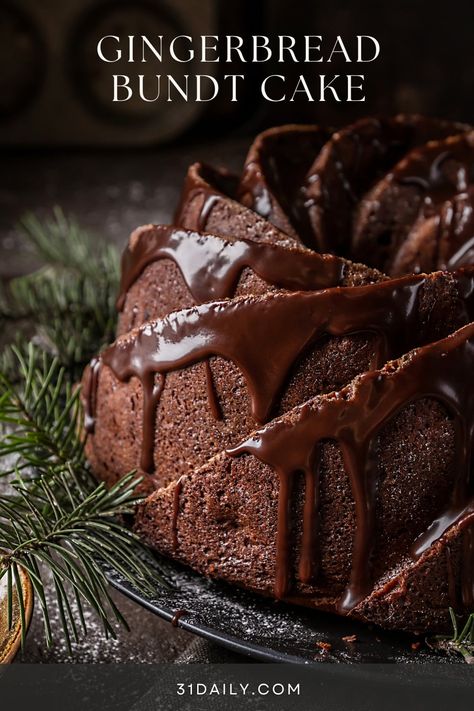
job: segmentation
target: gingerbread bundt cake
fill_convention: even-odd
[[[83,387],[87,455],[95,475],[109,483],[137,468],[146,497],[136,513],[135,528],[153,548],[204,573],[269,596],[346,615],[393,629],[444,631],[449,625],[449,607],[462,614],[474,610],[474,496],[471,469],[474,411],[470,395],[474,376],[474,132],[464,125],[401,115],[390,120],[366,119],[331,135],[315,126],[288,126],[263,132],[251,147],[241,177],[198,164],[190,166],[174,226],[146,226],[134,231],[123,257],[117,340],[94,359],[85,372]]]

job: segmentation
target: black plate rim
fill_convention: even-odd
[[[277,663],[291,663],[303,666],[311,665],[318,666],[320,662],[303,661],[299,657],[278,652],[270,648],[248,642],[243,642],[234,636],[188,620],[184,616],[177,620],[176,626],[184,630],[222,646],[231,651],[263,661]],[[171,623],[175,613],[165,606],[158,602],[151,602],[120,581],[115,576],[109,580],[114,588],[144,608]]]
[[[333,662],[319,658],[305,660],[298,656],[275,650],[270,647],[248,641],[242,641],[237,637],[222,630],[217,630],[200,623],[189,620],[184,616],[177,620],[176,626],[184,630],[221,646],[231,651],[261,662],[272,663],[287,663],[315,670],[329,677],[344,677],[356,675],[360,680],[381,682],[390,685],[400,683],[423,687],[431,687],[436,684],[445,687],[458,687],[464,683],[463,677],[451,678],[442,673],[442,669],[455,668],[461,671],[471,665],[461,664],[448,664],[442,663],[429,665],[403,662],[397,663],[391,662],[374,664],[369,662]],[[170,623],[177,612],[158,600],[149,600],[137,591],[125,580],[115,573],[107,575],[111,585],[122,594],[142,607]],[[436,675],[426,673],[429,666],[436,667]],[[469,686],[473,685],[472,675],[466,676]]]

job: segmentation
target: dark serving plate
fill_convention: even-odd
[[[395,667],[427,668],[435,664],[437,669],[443,667],[449,676],[456,675],[456,670],[466,666],[462,657],[433,650],[422,637],[391,633],[332,615],[268,600],[219,582],[209,580],[174,562],[159,558],[160,569],[171,587],[157,586],[154,596],[146,596],[135,589],[115,571],[107,574],[114,587],[152,612],[188,631],[194,633],[234,651],[262,661],[321,665],[321,662],[338,662],[329,666],[339,668],[361,663],[382,664],[393,675]],[[331,644],[328,652],[317,645],[322,642]],[[357,636],[355,641],[343,640],[353,635]]]

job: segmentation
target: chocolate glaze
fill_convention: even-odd
[[[304,472],[307,484],[305,509],[311,507],[313,513],[305,516],[299,575],[305,583],[315,554],[311,533],[307,528],[317,529],[317,507],[314,503],[313,486],[317,483],[318,447],[323,440],[335,440],[342,450],[344,466],[349,477],[355,504],[356,520],[350,581],[340,602],[340,611],[348,613],[368,594],[372,586],[370,559],[376,524],[375,515],[377,483],[376,438],[383,425],[410,403],[423,398],[434,398],[441,401],[454,418],[457,438],[456,459],[453,468],[457,473],[451,501],[448,508],[416,542],[413,549],[413,557],[417,559],[454,524],[461,525],[471,532],[474,519],[474,501],[472,497],[471,463],[474,432],[474,400],[471,395],[474,384],[474,324],[469,324],[448,338],[414,351],[397,364],[389,364],[384,370],[365,373],[340,392],[318,398],[300,407],[298,415],[291,424],[277,420],[259,431],[246,441],[227,452],[232,457],[250,454],[272,467],[278,474],[281,482],[278,518],[275,595],[279,598],[285,597],[289,589],[291,532],[290,517],[292,482],[297,472]],[[472,601],[474,577],[471,566],[464,564],[463,602]],[[472,539],[469,533],[466,545],[472,563]]]
[[[451,271],[470,264],[474,263],[474,189],[470,186],[467,191],[454,196],[440,205],[436,210],[435,214],[427,219],[417,219],[411,229],[406,242],[402,244],[390,267],[391,274],[400,275],[407,272],[419,273],[439,269]]]
[[[95,420],[96,402],[98,382],[100,372],[101,362],[100,358],[93,358],[90,363],[84,390],[85,411],[84,414],[84,429],[87,434],[93,434],[95,429]]]
[[[468,186],[474,179],[474,131],[440,141],[429,143],[422,148],[414,151],[404,160],[399,163],[393,174],[393,179],[403,185],[411,185],[420,189],[423,195],[423,204],[422,208],[426,217],[432,214],[434,207],[462,192],[467,190]]]
[[[237,191],[237,199],[245,206],[253,210],[290,236],[298,235],[303,242],[307,230],[305,221],[306,215],[298,203],[299,189],[303,182],[307,171],[318,154],[328,137],[328,131],[316,126],[289,125],[267,130],[257,137],[249,151]]]
[[[234,199],[239,179],[227,171],[215,169],[210,166],[200,163],[190,165],[173,221],[175,226],[183,226],[187,218],[186,214],[189,206],[196,200],[200,201],[201,205],[194,228],[200,232],[205,231],[210,214],[214,206],[222,200]]]
[[[207,388],[208,401],[211,412],[215,420],[223,420],[222,412],[220,404],[216,390],[210,365],[209,360],[205,361]]]
[[[205,226],[207,223],[210,214],[213,208],[218,202],[220,200],[220,196],[211,194],[206,197],[204,201],[200,211],[198,221],[199,219],[198,228],[199,231],[204,231]]]
[[[215,302],[177,312],[162,320],[147,323],[127,336],[119,339],[102,354],[101,359],[122,382],[135,376],[141,381],[144,392],[143,432],[141,467],[143,471],[152,473],[155,435],[155,416],[166,373],[218,355],[235,363],[245,378],[250,394],[252,415],[257,424],[268,420],[291,366],[308,345],[326,334],[340,336],[358,332],[373,333],[377,338],[374,367],[433,337],[429,317],[426,323],[420,307],[420,296],[430,277],[414,276],[360,287],[338,287],[317,292],[271,295],[265,298],[244,297],[225,302]],[[437,277],[455,279],[459,293],[459,312],[462,324],[470,321],[474,286],[474,270],[461,271],[449,277],[441,275]],[[157,384],[154,374],[161,374]],[[282,323],[286,332],[282,338]]]
[[[301,202],[308,213],[311,230],[311,241],[306,237],[305,242],[313,245],[321,251],[334,251],[339,254],[347,255],[350,251],[350,241],[353,211],[358,201],[371,185],[400,160],[407,151],[430,140],[442,138],[468,130],[466,125],[431,119],[415,115],[400,115],[393,118],[364,118],[334,134],[310,168],[301,189]]]
[[[174,614],[171,620],[171,622],[172,626],[177,627],[178,625],[179,620],[184,616],[188,614],[188,612],[184,609],[178,609]]]
[[[155,373],[152,369],[144,369],[141,376],[141,380],[143,388],[143,406],[142,435],[143,441],[148,446],[142,446],[140,462],[140,468],[145,472],[151,472],[154,470],[153,447],[155,435],[156,423],[156,414],[160,399],[165,384],[166,374],[161,372],[156,380]],[[109,364],[107,360],[104,361]]]
[[[461,474],[465,469],[467,483],[466,492],[455,490],[451,504],[414,544],[412,550],[412,556],[416,560],[424,553],[452,527],[456,526],[464,531],[463,546],[463,570],[461,594],[462,603],[466,609],[471,609],[474,604],[474,507],[472,467],[472,457],[473,449],[471,413],[468,413],[461,424],[464,428],[467,445],[463,450],[457,452],[458,459],[461,463]],[[448,579],[450,598],[455,597],[453,590],[453,579]],[[461,375],[459,375],[458,387],[461,387]],[[470,381],[467,377],[466,384]]]
[[[180,477],[177,481],[175,485],[173,499],[172,526],[172,538],[173,550],[176,551],[178,547],[177,525],[180,507],[180,499],[183,486],[183,477]]]
[[[357,258],[377,265],[392,275],[420,269],[441,268],[448,265],[451,256],[455,257],[451,268],[468,263],[473,253],[466,244],[473,238],[472,201],[472,188],[470,184],[474,179],[474,130],[439,141],[433,141],[409,153],[369,194],[361,203],[354,239],[354,247]]]
[[[443,269],[454,270],[474,262],[474,188],[470,186],[467,191],[457,195],[443,205],[440,211],[437,243],[438,247],[438,260],[439,268]]]
[[[174,225],[202,232],[208,230],[225,237],[249,239],[272,244],[278,244],[286,246],[301,246],[301,240],[295,236],[291,237],[255,212],[245,207],[235,200],[236,187],[232,190],[223,184],[221,171],[215,170],[204,164],[197,163],[190,166],[182,192],[178,209],[175,216]],[[217,220],[211,220],[215,209],[217,213]],[[227,183],[230,176],[225,176]]]
[[[247,266],[267,283],[289,290],[313,290],[339,285],[343,279],[345,268],[344,260],[328,255],[321,255],[301,250],[287,249],[283,252],[281,247],[245,240],[227,240],[215,236],[168,226],[148,226],[137,230],[122,257],[122,276],[117,306],[119,310],[123,309],[128,290],[149,264],[160,259],[171,259],[178,267],[194,300],[198,303],[230,297],[234,294],[242,270]]]

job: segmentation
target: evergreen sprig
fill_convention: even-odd
[[[49,605],[45,591],[49,575],[52,579],[64,635],[69,648],[72,639],[79,640],[80,631],[87,632],[83,605],[88,605],[95,611],[107,634],[115,635],[114,622],[125,622],[109,594],[103,563],[116,570],[134,585],[146,592],[151,592],[158,577],[143,558],[146,549],[121,521],[122,516],[133,512],[138,499],[135,493],[137,482],[132,472],[109,489],[95,482],[87,468],[79,435],[81,416],[78,394],[65,379],[65,369],[30,343],[26,357],[15,349],[20,377],[16,384],[3,374],[0,378],[0,462],[15,456],[15,464],[2,470],[8,488],[0,496],[0,579],[6,575],[9,616],[13,608],[13,596],[20,583],[19,568],[23,568],[29,575],[43,616],[46,640],[52,642]],[[25,616],[21,596],[17,595],[25,636]]]
[[[13,465],[0,470],[0,476],[6,476],[22,470],[48,467],[54,472],[56,466],[60,468],[67,462],[71,467],[83,467],[83,446],[78,436],[80,411],[79,389],[72,386],[65,376],[65,371],[54,358],[30,344],[26,349],[26,353],[14,346],[8,349],[11,371],[18,374],[18,383],[5,372],[0,372],[0,426],[3,430],[0,442],[0,460],[8,456],[14,459]]]
[[[453,627],[453,635],[451,639],[443,639],[444,644],[450,649],[462,655],[467,663],[474,664],[474,612],[470,614],[462,626],[459,626],[457,618],[453,610],[450,607],[450,614]]]
[[[56,355],[61,365],[77,377],[84,365],[100,347],[113,339],[116,319],[115,302],[119,280],[119,257],[116,249],[83,230],[73,218],[66,218],[60,209],[56,208],[51,218],[42,223],[33,215],[26,216],[21,223],[22,233],[31,246],[37,259],[43,263],[42,267],[31,274],[13,279],[0,295],[0,320],[13,331],[29,339],[32,332],[45,349]]]
[[[16,344],[5,342],[5,328],[2,333],[4,344],[0,357],[0,579],[6,579],[8,616],[11,626],[15,596],[18,601],[24,642],[26,615],[22,598],[20,568],[28,573],[43,617],[46,642],[52,643],[51,605],[57,608],[67,646],[87,631],[85,609],[88,605],[96,614],[106,634],[114,636],[117,622],[126,624],[110,595],[104,569],[116,569],[139,590],[150,593],[161,580],[145,548],[124,523],[124,515],[132,513],[137,503],[136,488],[137,480],[132,472],[109,489],[94,480],[86,463],[81,435],[82,415],[77,379],[84,365],[101,346],[113,338],[119,261],[116,250],[92,237],[57,209],[52,218],[42,223],[31,215],[23,221],[23,230],[43,265],[35,273],[14,279],[0,295],[0,320]],[[46,594],[51,582],[54,595]]]

